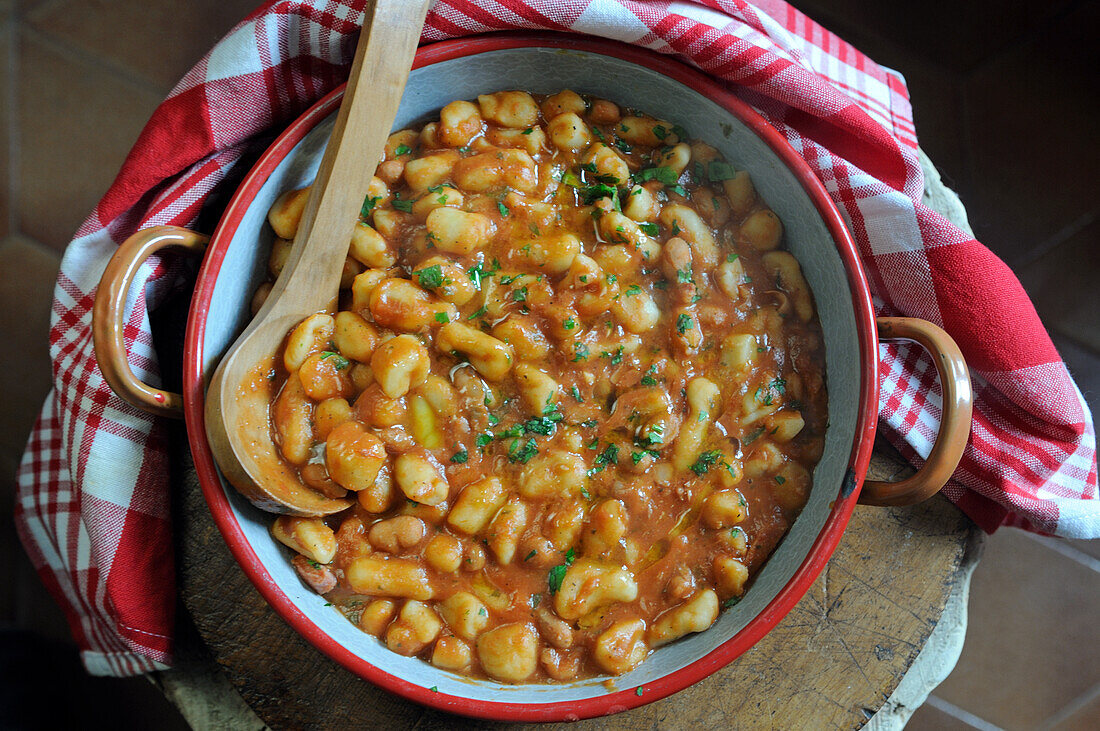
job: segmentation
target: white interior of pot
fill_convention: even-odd
[[[685,127],[691,136],[715,145],[736,167],[750,170],[758,191],[784,221],[786,244],[799,259],[816,298],[826,340],[830,427],[822,460],[815,471],[815,485],[806,508],[739,604],[723,612],[713,628],[658,650],[636,670],[616,680],[617,687],[627,689],[653,681],[695,661],[735,635],[772,600],[799,567],[822,528],[840,488],[848,463],[859,403],[860,365],[852,300],[844,270],[832,240],[817,211],[795,177],[769,147],[722,107],[683,85],[656,72],[617,59],[585,52],[535,48],[497,51],[439,63],[413,71],[396,120],[395,130],[433,117],[448,102],[500,90],[521,89],[547,94],[565,88],[606,98]],[[606,694],[599,680],[566,685],[503,686],[492,682],[473,681],[389,651],[376,639],[362,632],[301,582],[289,563],[288,551],[271,539],[268,529],[273,516],[257,510],[223,481],[223,487],[242,530],[276,583],[318,628],[374,666],[424,687],[436,686],[439,692],[489,701],[546,703]],[[204,341],[204,370],[209,374],[247,320],[248,302],[256,286],[264,279],[272,233],[265,223],[267,210],[280,192],[311,183],[335,119],[335,113],[309,133],[273,173],[245,215],[230,244],[214,290]]]

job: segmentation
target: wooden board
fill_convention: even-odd
[[[859,728],[884,703],[920,651],[939,618],[967,551],[974,550],[977,528],[945,499],[938,497],[912,508],[858,508],[835,554],[807,595],[777,627],[742,657],[689,689],[633,711],[580,724],[583,728],[620,729],[672,727],[795,728],[812,721],[814,727]],[[179,578],[184,603],[207,649],[257,716],[274,728],[342,728],[383,725],[388,728],[471,728],[485,725],[418,706],[363,681],[326,658],[281,620],[254,589],[228,551],[201,496],[194,470],[186,463],[176,487]],[[896,479],[912,471],[880,444],[868,475],[877,479]],[[179,449],[179,459],[189,462],[189,455]],[[194,654],[197,648],[182,647],[183,654]]]

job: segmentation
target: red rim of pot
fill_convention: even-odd
[[[851,236],[823,185],[789,143],[753,109],[703,73],[667,56],[614,41],[556,33],[506,33],[443,41],[419,49],[412,68],[491,51],[528,47],[543,47],[576,50],[613,57],[651,69],[693,88],[730,112],[756,133],[791,169],[819,212],[836,245],[850,285],[859,344],[861,373],[860,403],[848,468],[826,521],[796,572],[767,606],[736,635],[687,666],[646,684],[640,696],[634,686],[585,699],[543,703],[513,703],[476,700],[434,691],[386,672],[358,657],[315,625],[276,584],[247,540],[229,505],[205,435],[204,408],[203,339],[215,282],[231,240],[251,202],[271,173],[307,132],[339,107],[343,85],[325,96],[290,125],[267,150],[240,184],[211,239],[192,301],[185,340],[184,395],[188,438],[203,492],[214,519],[229,548],[259,592],[290,625],[326,655],[360,677],[418,703],[462,715],[498,720],[543,721],[585,718],[618,712],[653,702],[685,688],[730,663],[771,630],[806,593],[835,550],[856,503],[871,454],[878,413],[877,336],[868,286]]]

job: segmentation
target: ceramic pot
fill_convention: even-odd
[[[857,502],[888,506],[915,502],[937,492],[956,468],[970,429],[971,386],[961,353],[945,332],[929,322],[904,318],[876,319],[853,239],[818,178],[782,136],[742,101],[699,72],[665,56],[618,43],[558,34],[501,34],[432,44],[419,50],[394,126],[395,130],[427,120],[449,101],[512,88],[547,94],[566,88],[611,100],[675,122],[718,149],[737,168],[750,170],[757,190],[784,222],[788,247],[799,260],[816,299],[825,340],[830,425],[808,503],[739,604],[723,612],[712,628],[656,650],[640,667],[616,679],[611,691],[598,679],[565,684],[508,685],[466,678],[391,652],[379,641],[359,630],[298,578],[283,547],[269,536],[270,515],[255,508],[222,478],[211,454],[203,421],[205,381],[249,319],[249,299],[264,277],[273,234],[265,224],[268,209],[281,192],[312,183],[335,118],[343,89],[330,93],[289,126],[244,178],[210,239],[183,229],[160,227],[140,232],[121,247],[104,275],[95,311],[97,350],[104,376],[121,396],[158,414],[183,415],[204,495],[230,549],[258,590],[286,621],[329,657],[367,680],[417,702],[460,714],[500,720],[567,720],[618,712],[656,700],[682,689],[732,661],[776,625],[809,588],[833,552]],[[185,345],[184,394],[171,394],[136,381],[127,363],[120,319],[127,290],[141,261],[155,251],[174,244],[205,251],[189,315]],[[943,424],[933,452],[920,472],[900,484],[863,483],[874,441],[878,410],[878,344],[881,337],[913,339],[933,353],[944,391]]]

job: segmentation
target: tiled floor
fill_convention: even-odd
[[[225,30],[252,8],[256,0],[0,0],[0,343],[0,402],[6,411],[0,425],[0,646],[0,726],[19,725],[7,703],[38,698],[18,692],[36,677],[33,665],[8,685],[11,662],[21,662],[29,642],[42,670],[71,689],[72,706],[124,727],[180,726],[180,719],[144,681],[85,681],[77,670],[60,614],[39,586],[15,539],[10,520],[14,470],[39,402],[49,385],[45,338],[52,281],[68,237],[112,179],[147,116],[176,80]],[[1100,176],[1100,45],[1095,42],[1100,3],[1063,0],[1049,2],[928,0],[920,8],[875,0],[806,0],[794,3],[909,79],[921,143],[962,197],[979,238],[1017,270],[1095,411],[1100,407],[1100,325],[1093,294],[1100,281],[1100,209],[1096,181]],[[911,722],[910,729],[1025,728],[1100,728],[1100,542],[1052,542],[1009,530],[993,536],[974,578],[966,646],[956,670]]]

